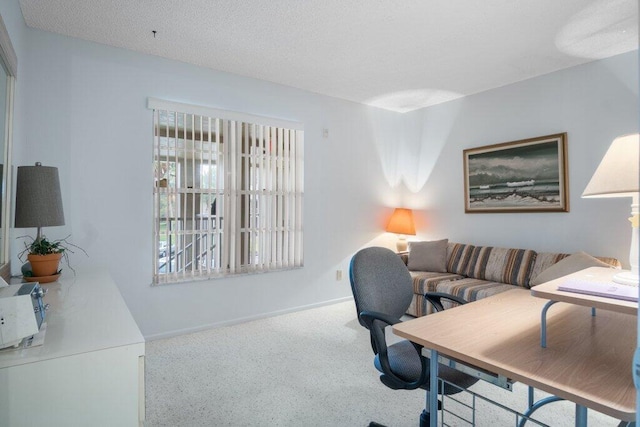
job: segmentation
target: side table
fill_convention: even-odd
[[[575,279],[600,283],[611,282],[614,275],[619,271],[615,269],[600,267],[591,267],[531,288],[531,294],[536,297],[550,300],[542,309],[541,318],[541,346],[546,348],[546,324],[547,312],[552,305],[558,302],[564,302],[576,305],[592,307],[592,316],[595,316],[595,312],[596,308],[612,311],[625,314],[637,315],[638,309],[638,303],[618,299],[558,290],[558,286],[569,280]]]

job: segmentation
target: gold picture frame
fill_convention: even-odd
[[[526,212],[569,212],[567,145],[567,132],[545,136],[491,145],[463,150],[465,213],[503,213]]]

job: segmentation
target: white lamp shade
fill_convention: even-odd
[[[640,155],[639,151],[640,141],[640,134],[631,134],[618,137],[612,143],[584,191],[581,197],[632,197],[640,192],[639,161]]]

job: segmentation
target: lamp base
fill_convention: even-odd
[[[612,279],[615,283],[621,284],[625,285],[638,287],[640,279],[637,273],[630,271],[622,271],[622,272],[615,274]]]
[[[397,252],[406,252],[408,248],[408,243],[405,237],[399,237],[396,244]]]

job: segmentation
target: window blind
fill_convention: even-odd
[[[149,99],[148,107],[153,110],[154,230],[154,284],[302,267],[303,255],[304,131],[299,123],[154,99]]]

